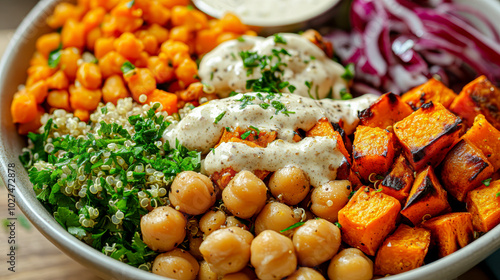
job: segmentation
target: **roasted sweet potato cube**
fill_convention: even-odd
[[[344,144],[341,134],[334,129],[333,125],[329,122],[327,118],[322,118],[316,123],[314,127],[307,131],[306,137],[311,137],[322,136],[337,140],[337,142],[339,149],[351,165],[351,159],[349,154]]]
[[[409,115],[413,112],[412,108],[401,100],[399,96],[392,93],[386,93],[378,98],[373,104],[369,107],[358,113],[358,116],[360,120],[360,125],[368,126],[373,127],[378,127],[384,129],[388,127],[401,120]]]
[[[457,98],[453,102],[450,107],[450,110],[462,118],[465,124],[469,126],[473,125],[474,118],[479,114],[483,114],[492,125],[498,129],[500,129],[500,90],[484,76],[480,76],[465,86],[462,90]]]
[[[413,184],[414,178],[414,173],[413,169],[406,158],[402,155],[400,155],[393,165],[392,169],[389,174],[385,177],[379,186],[382,188],[382,192],[391,196],[399,200],[402,205],[405,203],[410,191]]]
[[[469,244],[473,239],[473,227],[471,214],[466,212],[453,212],[455,213],[450,213],[425,221],[421,226],[431,231],[431,242],[437,246],[438,250],[438,256],[443,257],[448,255]]]
[[[474,190],[470,191],[466,199],[468,212],[472,214],[474,229],[481,232],[487,232],[500,223],[500,180],[490,182],[489,186],[484,185]]]
[[[389,171],[393,163],[395,154],[394,145],[394,138],[393,134],[387,130],[376,127],[358,126],[356,130],[353,145],[353,168],[366,183],[370,174],[374,173],[383,176]]]
[[[401,121],[394,124],[394,132],[401,144],[406,157],[417,172],[422,170],[428,165],[437,166],[454,144],[458,142],[462,127],[461,120],[439,103],[435,104],[431,102],[425,104],[419,109]]]
[[[483,115],[480,114],[475,118],[473,126],[466,132],[463,138],[469,141],[481,150],[488,159],[493,166],[496,172],[500,167],[500,131],[490,124]]]
[[[422,266],[431,241],[431,232],[424,228],[413,228],[405,224],[401,224],[394,233],[385,239],[385,240],[378,250],[375,261],[374,273],[381,276],[399,274]]]
[[[415,180],[405,206],[401,212],[402,215],[412,222],[415,226],[421,223],[424,219],[428,219],[450,211],[451,209],[447,199],[447,193],[440,184],[431,166],[428,166],[425,170],[418,174]]]
[[[405,102],[415,110],[421,107],[422,105],[431,101],[434,103],[441,103],[444,107],[449,108],[454,99],[457,97],[457,94],[452,90],[447,87],[441,82],[431,77],[426,83],[415,87],[403,94],[401,98],[403,102]]]
[[[346,206],[339,211],[338,216],[338,220],[342,227],[342,240],[353,247],[358,248],[369,255],[374,256],[378,248],[388,234],[392,232],[396,226],[396,221],[401,207],[398,200],[390,196],[366,187],[361,187],[353,196],[349,201]]]
[[[446,156],[441,165],[441,180],[445,189],[454,197],[460,201],[464,201],[468,192],[480,186],[483,180],[491,177],[494,172],[494,168],[493,167],[481,150],[467,140],[463,139],[451,149]]]

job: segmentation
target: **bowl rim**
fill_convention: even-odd
[[[67,255],[93,271],[99,276],[108,279],[149,279],[153,280],[168,279],[142,270],[116,260],[107,256],[76,238],[61,227],[50,214],[34,196],[31,183],[27,179],[27,173],[20,163],[14,151],[7,151],[4,141],[7,136],[2,133],[0,137],[0,174],[6,185],[9,172],[9,163],[14,163],[21,168],[16,171],[21,184],[17,183],[14,193],[18,207],[39,231],[57,247]],[[500,248],[500,225],[493,229],[465,247],[450,255],[413,270],[386,278],[391,280],[410,279],[451,279],[459,276],[491,254]],[[7,83],[12,83],[5,74],[15,63],[20,53],[19,46],[34,45],[34,39],[23,40],[23,34],[32,31],[33,23],[45,21],[45,16],[51,12],[54,5],[65,0],[41,0],[28,14],[17,29],[12,39],[9,43],[0,62],[0,98],[10,105],[13,93],[4,90]],[[2,132],[7,131],[6,125],[11,131],[13,127],[9,112],[0,114],[0,124],[2,124]],[[493,5],[500,16],[500,4],[493,0],[475,0],[485,5]]]

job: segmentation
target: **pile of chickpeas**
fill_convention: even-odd
[[[228,13],[220,19],[211,19],[206,15],[190,6],[190,0],[78,0],[76,4],[63,2],[56,5],[53,14],[47,18],[47,25],[56,31],[41,36],[36,42],[36,50],[31,59],[26,81],[15,94],[11,106],[12,121],[18,124],[18,132],[23,135],[40,128],[40,117],[47,112],[51,113],[58,108],[72,113],[82,121],[87,122],[91,113],[96,110],[100,102],[117,104],[117,100],[132,96],[137,103],[144,104],[159,102],[163,110],[171,114],[186,106],[192,107],[217,97],[203,93],[203,87],[199,80],[196,60],[222,42],[240,37],[242,35],[257,35],[233,15]],[[136,67],[124,73],[122,67],[126,62]]]
[[[221,190],[205,175],[190,171],[181,172],[174,180],[169,193],[170,205],[158,207],[142,217],[141,228],[144,242],[152,249],[162,253],[155,258],[151,272],[175,279],[311,279],[355,279],[372,279],[373,262],[358,249],[342,247],[340,230],[336,223],[339,210],[347,203],[352,189],[348,180],[336,180],[312,189],[305,173],[298,167],[286,167],[273,173],[265,182],[249,171],[243,170],[236,174],[225,188]]]

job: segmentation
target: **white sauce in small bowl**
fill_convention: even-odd
[[[288,82],[296,88],[294,93],[304,96],[311,96],[317,99],[329,97],[340,99],[341,90],[348,90],[348,84],[341,76],[345,71],[344,67],[326,56],[322,50],[302,36],[290,33],[282,33],[277,36],[285,41],[276,43],[276,37],[272,36],[267,38],[248,36],[243,36],[241,40],[231,40],[221,44],[204,56],[200,63],[199,70],[199,75],[203,83],[213,88],[220,97],[227,97],[232,91],[239,92],[252,92],[246,85],[248,80],[261,78],[263,70],[267,70],[272,66],[267,66],[262,70],[256,66],[250,74],[241,56],[241,52],[248,52],[255,53],[259,56],[273,56],[272,65],[276,64],[278,59],[272,52],[285,50],[288,54],[279,54],[281,61],[287,65],[281,67],[284,74],[277,74],[282,80]],[[286,87],[282,92],[291,92]]]
[[[323,13],[328,10],[336,4],[339,0],[193,0],[196,6],[205,12],[215,17],[219,17],[227,12],[231,12],[239,16],[245,24],[257,26],[277,26],[297,23],[309,20]]]

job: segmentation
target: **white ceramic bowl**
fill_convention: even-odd
[[[105,279],[166,279],[147,272],[143,271],[115,260],[90,247],[68,233],[61,227],[36,199],[27,173],[22,166],[18,158],[26,142],[24,138],[18,135],[10,114],[10,104],[19,84],[24,83],[30,58],[35,49],[35,39],[49,30],[45,23],[45,19],[52,11],[55,4],[63,0],[44,0],[39,2],[20,25],[8,46],[0,64],[0,175],[6,180],[10,163],[15,163],[16,180],[14,193],[19,207],[41,233],[66,254],[95,272],[99,276]],[[474,266],[500,248],[500,225],[466,247],[448,256],[409,272],[383,279],[452,279],[462,274]],[[469,4],[482,11],[495,23],[500,17],[500,4],[494,0],[475,0],[473,4],[464,0],[459,0],[465,4]]]

